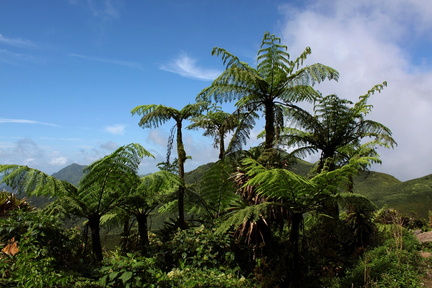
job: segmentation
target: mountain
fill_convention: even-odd
[[[373,176],[377,179],[375,188],[369,179],[364,181],[369,185],[362,187],[359,183],[358,192],[367,197],[379,207],[386,205],[403,213],[427,219],[429,218],[429,211],[432,211],[432,175],[427,175],[423,177],[402,182],[399,181],[389,175],[378,173],[380,174]]]
[[[84,174],[83,170],[86,166],[74,163],[62,169],[57,172],[52,174],[52,176],[60,180],[63,180],[68,182],[76,186],[78,186],[81,179]]]

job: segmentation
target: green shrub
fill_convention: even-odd
[[[166,272],[174,268],[178,268],[182,269],[186,267],[193,268],[211,269],[214,268],[219,269],[230,268],[234,269],[236,267],[235,256],[231,248],[231,239],[228,235],[216,234],[213,229],[208,229],[203,226],[183,230],[179,230],[172,236],[171,240],[161,244],[158,251],[163,251],[163,255],[157,255]]]
[[[411,233],[404,229],[400,235],[392,234],[392,229],[386,230],[386,240],[383,245],[367,252],[365,254],[355,267],[350,270],[344,278],[339,281],[334,287],[378,287],[382,288],[387,287],[420,287],[420,283],[421,267],[420,268],[421,259],[418,253],[419,243]]]
[[[36,212],[15,211],[5,218],[0,218],[0,241],[6,243],[13,238],[17,243],[19,251],[16,255],[1,255],[0,268],[1,280],[0,284],[6,287],[72,287],[73,279],[67,271],[77,263],[78,259],[74,253],[78,245],[76,239],[76,234],[68,230],[61,228],[55,217]]]
[[[164,275],[162,271],[158,269],[153,258],[142,257],[132,253],[128,253],[124,256],[118,252],[114,252],[110,258],[104,261],[104,265],[100,270],[102,276],[99,282],[105,287],[125,287],[129,288],[136,287],[157,287],[156,284]]]
[[[255,287],[253,283],[243,277],[238,277],[234,271],[222,271],[214,268],[208,269],[199,269],[191,268],[179,269],[175,268],[166,275],[159,283],[158,287],[168,288],[169,287],[183,287],[187,288],[198,287],[216,287],[233,288],[237,287],[240,288]]]

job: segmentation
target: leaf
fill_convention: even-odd
[[[123,284],[130,280],[132,278],[133,274],[132,272],[128,271],[126,273],[125,271],[119,279],[121,279],[123,283]]]
[[[113,271],[115,272],[111,272],[109,275],[110,280],[113,280],[118,276],[119,272],[117,271]]]

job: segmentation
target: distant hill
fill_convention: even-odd
[[[383,173],[371,172],[371,175],[362,181],[358,181],[354,191],[359,193],[367,197],[379,207],[386,205],[395,209],[403,213],[427,219],[429,218],[429,211],[432,211],[432,175],[428,175],[423,177],[403,182],[402,182],[391,176]]]
[[[76,186],[78,186],[79,182],[85,173],[83,171],[86,166],[74,163],[62,169],[57,172],[52,174],[52,176],[60,180],[63,180],[68,182]]]

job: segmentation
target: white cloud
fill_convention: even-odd
[[[116,125],[107,126],[105,127],[105,131],[115,135],[124,135],[125,131],[126,125],[120,124],[114,124]]]
[[[54,127],[58,127],[60,126],[52,123],[50,123],[44,122],[32,120],[22,119],[16,119],[0,118],[0,123],[11,123],[28,124],[34,124],[50,126]]]
[[[24,138],[14,143],[9,142],[1,143],[0,148],[0,158],[2,163],[5,164],[32,165],[36,165],[42,161],[45,157],[45,153],[32,139],[28,138]]]
[[[49,164],[57,166],[63,166],[61,167],[65,166],[68,162],[69,161],[67,157],[60,156],[62,157],[58,157],[52,158],[49,162]]]
[[[119,145],[116,143],[112,141],[108,141],[108,142],[103,143],[100,145],[100,149],[101,148],[105,150],[109,151],[109,153],[110,153],[117,149],[118,147],[119,149]]]
[[[372,1],[368,0],[354,1],[333,0],[324,2],[317,1],[305,10],[282,9],[287,17],[287,22],[283,27],[282,36],[292,57],[297,57],[307,45],[313,50],[306,64],[319,62],[337,69],[341,75],[338,83],[323,83],[316,87],[325,94],[336,94],[341,97],[356,101],[359,95],[365,94],[373,85],[387,81],[389,86],[380,94],[373,95],[369,102],[375,106],[369,118],[383,123],[393,131],[393,135],[399,145],[395,150],[380,150],[383,162],[383,167],[374,167],[384,172],[389,173],[403,180],[423,176],[432,172],[432,163],[424,160],[432,154],[432,148],[429,144],[432,138],[424,129],[432,126],[432,100],[429,95],[432,90],[432,70],[430,64],[419,67],[412,63],[417,55],[410,54],[405,45],[422,40],[426,37],[430,41],[432,35],[428,29],[432,27],[432,2],[420,1]]]
[[[160,129],[150,129],[152,130],[148,130],[148,134],[147,139],[148,140],[152,143],[163,147],[167,145],[167,143],[169,135],[163,132],[166,130]]]
[[[196,65],[196,60],[190,57],[186,53],[182,53],[180,56],[174,59],[169,63],[160,67],[160,69],[170,72],[178,74],[184,77],[195,79],[204,80],[206,81],[213,80],[220,75],[222,71],[211,69],[201,68]]]

